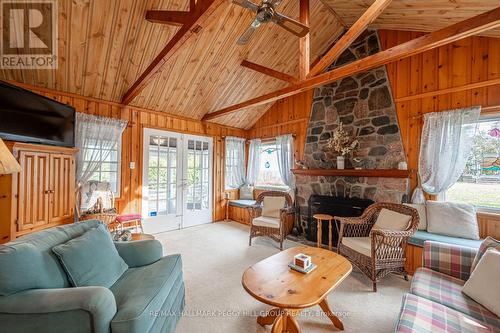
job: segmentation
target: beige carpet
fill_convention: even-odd
[[[165,254],[182,253],[186,291],[186,314],[180,321],[177,329],[177,333],[220,332],[237,332],[262,333],[272,331],[269,326],[263,328],[257,324],[255,315],[270,308],[259,302],[246,293],[241,284],[242,273],[250,265],[280,251],[273,241],[265,238],[255,238],[252,247],[248,246],[248,227],[234,222],[220,222],[156,235],[164,245]],[[328,298],[332,310],[338,314],[345,326],[345,332],[377,332],[386,333],[392,331],[399,311],[402,295],[408,290],[409,284],[398,276],[390,276],[382,280],[377,293],[371,292],[371,282],[355,269],[341,286],[332,292]],[[314,332],[336,332],[335,328],[327,318],[319,315],[321,310],[316,306],[297,318],[303,333]],[[288,241],[285,247],[291,247],[298,244]]]

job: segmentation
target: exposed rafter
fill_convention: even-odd
[[[364,58],[311,78],[305,80],[298,84],[278,90],[220,110],[207,114],[203,118],[205,121],[223,116],[240,110],[246,108],[265,104],[315,88],[338,80],[351,75],[369,70],[406,57],[421,53],[488,30],[500,26],[500,6],[498,8],[431,33]]]
[[[173,37],[134,83],[123,96],[122,101],[123,104],[129,104],[159,72],[167,61],[194,35],[198,32],[203,25],[207,24],[210,17],[219,6],[227,1],[225,0],[199,0],[190,10],[186,15],[188,18],[182,22],[181,27]],[[181,14],[175,18],[170,18],[175,21],[175,19],[181,20]]]
[[[308,77],[312,77],[323,72],[325,70],[352,44],[381,13],[388,7],[392,0],[376,0],[338,41],[320,60],[309,72]]]
[[[305,36],[300,38],[299,43],[299,76],[300,80],[304,80],[308,76],[310,69],[310,31]],[[308,26],[310,25],[310,10],[309,0],[300,0],[299,21],[304,24]]]
[[[281,72],[275,70],[255,63],[245,60],[241,61],[241,66],[245,67],[263,74],[270,76],[274,78],[294,84],[299,82],[299,80],[293,76],[285,73]]]
[[[189,14],[190,16],[190,11],[178,11],[156,10],[150,10],[146,12],[146,20],[154,23],[158,23],[170,25],[181,26],[187,23],[190,19]]]

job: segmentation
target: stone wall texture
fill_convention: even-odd
[[[350,158],[346,158],[346,168],[359,167],[366,169],[386,169],[397,168],[399,162],[406,161],[394,104],[385,65],[373,70],[355,75],[315,89],[304,152],[304,163],[310,168],[322,168],[327,169],[336,168],[336,154],[326,148],[327,141],[342,121],[345,130],[359,140],[359,147]],[[408,180],[400,179],[349,177],[296,176],[297,199],[301,209],[301,230],[307,229],[307,200],[311,194],[366,198],[376,201],[403,202],[408,191]],[[380,47],[377,31],[365,31],[341,56],[330,68],[331,69],[378,52]]]

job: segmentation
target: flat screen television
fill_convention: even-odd
[[[74,147],[75,143],[75,109],[68,105],[63,104],[27,90],[18,87],[2,81],[0,81],[0,138],[7,140],[70,147]]]

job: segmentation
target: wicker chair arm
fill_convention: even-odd
[[[414,232],[411,230],[405,230],[401,231],[397,230],[377,229],[371,229],[370,236],[375,235],[380,236],[386,238],[403,238],[412,236]]]
[[[362,218],[358,217],[340,217],[334,216],[334,219],[339,221],[341,225],[342,224],[366,224],[366,223]]]
[[[249,211],[250,216],[252,219],[257,217],[261,216],[262,212],[262,206],[258,205],[253,205],[248,207],[247,206],[248,213]]]
[[[284,208],[280,209],[280,211],[281,215],[285,214],[286,215],[294,214],[296,210],[295,211],[295,207],[286,207],[288,208]]]

